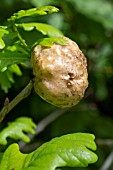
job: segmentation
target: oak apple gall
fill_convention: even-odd
[[[32,56],[32,61],[33,73],[35,77],[34,80],[34,88],[37,94],[42,98],[48,102],[58,107],[62,108],[71,107],[75,105],[84,97],[84,93],[88,85],[88,84],[87,61],[84,55],[75,42],[66,37],[61,37],[69,41],[64,45],[62,45],[54,43],[51,47],[46,47],[39,45],[37,45],[34,49]]]

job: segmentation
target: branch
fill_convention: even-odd
[[[113,150],[108,156],[103,164],[99,170],[108,170],[110,167],[113,161]]]
[[[31,142],[35,137],[36,136],[41,133],[41,132],[45,130],[46,127],[58,118],[69,110],[69,108],[64,108],[66,109],[58,109],[54,111],[46,117],[40,121],[37,125],[36,129],[35,130],[35,135],[28,134],[29,139],[30,137]],[[20,150],[22,150],[26,148],[24,147],[28,145],[24,142],[21,141],[18,143],[20,147]]]
[[[106,146],[113,147],[113,139],[97,139],[96,141],[97,145],[102,146]]]
[[[33,80],[31,80],[28,84],[15,98],[9,103],[8,103],[6,99],[4,105],[4,106],[1,111],[0,114],[0,124],[2,121],[9,112],[22,100],[27,97],[28,97],[29,93],[30,95],[31,90],[33,87]]]

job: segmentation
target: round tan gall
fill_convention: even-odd
[[[88,84],[87,61],[81,50],[79,48],[77,44],[73,41],[66,37],[61,37],[69,41],[65,45],[55,44],[55,43],[50,47],[44,47],[40,45],[37,45],[34,49],[31,62],[32,60],[33,73],[35,77],[34,80],[34,88],[37,94],[42,98],[48,102],[58,107],[62,108],[71,107],[75,105],[84,97],[84,93],[88,85]]]

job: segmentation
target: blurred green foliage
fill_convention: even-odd
[[[61,30],[66,36],[77,42],[87,58],[88,62],[89,82],[89,86],[86,92],[86,95],[82,102],[68,111],[58,119],[48,126],[37,138],[40,144],[47,141],[53,137],[59,136],[65,134],[73,132],[85,132],[94,133],[97,139],[102,139],[103,141],[107,139],[113,140],[113,118],[112,114],[113,106],[112,102],[113,100],[113,37],[113,0],[53,0],[12,0],[1,0],[0,7],[0,25],[6,24],[6,19],[10,17],[13,13],[23,9],[27,9],[44,5],[54,5],[60,9],[59,13],[55,13],[53,14],[30,19],[30,20],[50,24]],[[45,102],[32,91],[31,95],[12,110],[12,113],[8,115],[2,125],[1,129],[5,126],[7,121],[12,120],[18,117],[23,116],[28,116],[32,117],[35,121],[37,123],[46,116],[57,108]],[[22,66],[20,71],[24,74],[20,77],[14,76],[15,82],[7,95],[11,101],[18,93],[26,84],[32,76],[32,72],[27,66]],[[105,160],[108,155],[112,150],[113,145],[104,144],[106,145],[98,144],[98,149],[97,153],[99,157],[98,162],[94,165],[89,166],[86,170],[92,170],[99,169]],[[37,37],[42,38],[41,34],[36,34],[37,32],[33,31],[28,33],[32,38],[30,41],[30,43],[34,41]],[[0,92],[0,107],[1,109],[6,96],[2,90]],[[21,32],[26,39],[29,43],[29,39],[26,33],[22,29]],[[12,71],[11,74],[5,76],[10,76],[12,82],[13,80],[11,75]],[[109,170],[113,170],[113,166],[112,164]],[[63,168],[66,170],[70,170],[71,168]],[[25,22],[29,18],[22,20]],[[72,169],[77,169],[81,170],[81,168],[74,168]]]

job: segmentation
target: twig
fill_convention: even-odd
[[[63,109],[58,109],[53,112],[46,117],[38,123],[38,124],[35,130],[35,135],[28,134],[28,136],[32,141],[35,137],[36,136],[39,134],[50,124],[62,115],[67,112],[68,109],[69,110],[69,108],[67,109],[67,108]],[[19,144],[21,150],[23,150],[25,147],[26,143],[25,143],[21,141],[17,144]]]
[[[110,167],[113,161],[113,150],[108,156],[107,158],[99,170],[108,170]]]
[[[30,94],[31,90],[33,87],[33,80],[31,80],[28,84],[15,98],[7,105],[4,104],[4,106],[1,111],[0,114],[0,124],[2,121],[5,117],[18,103],[25,98]]]
[[[113,145],[113,139],[97,139],[96,141],[97,145],[102,146],[107,146],[112,147]]]

